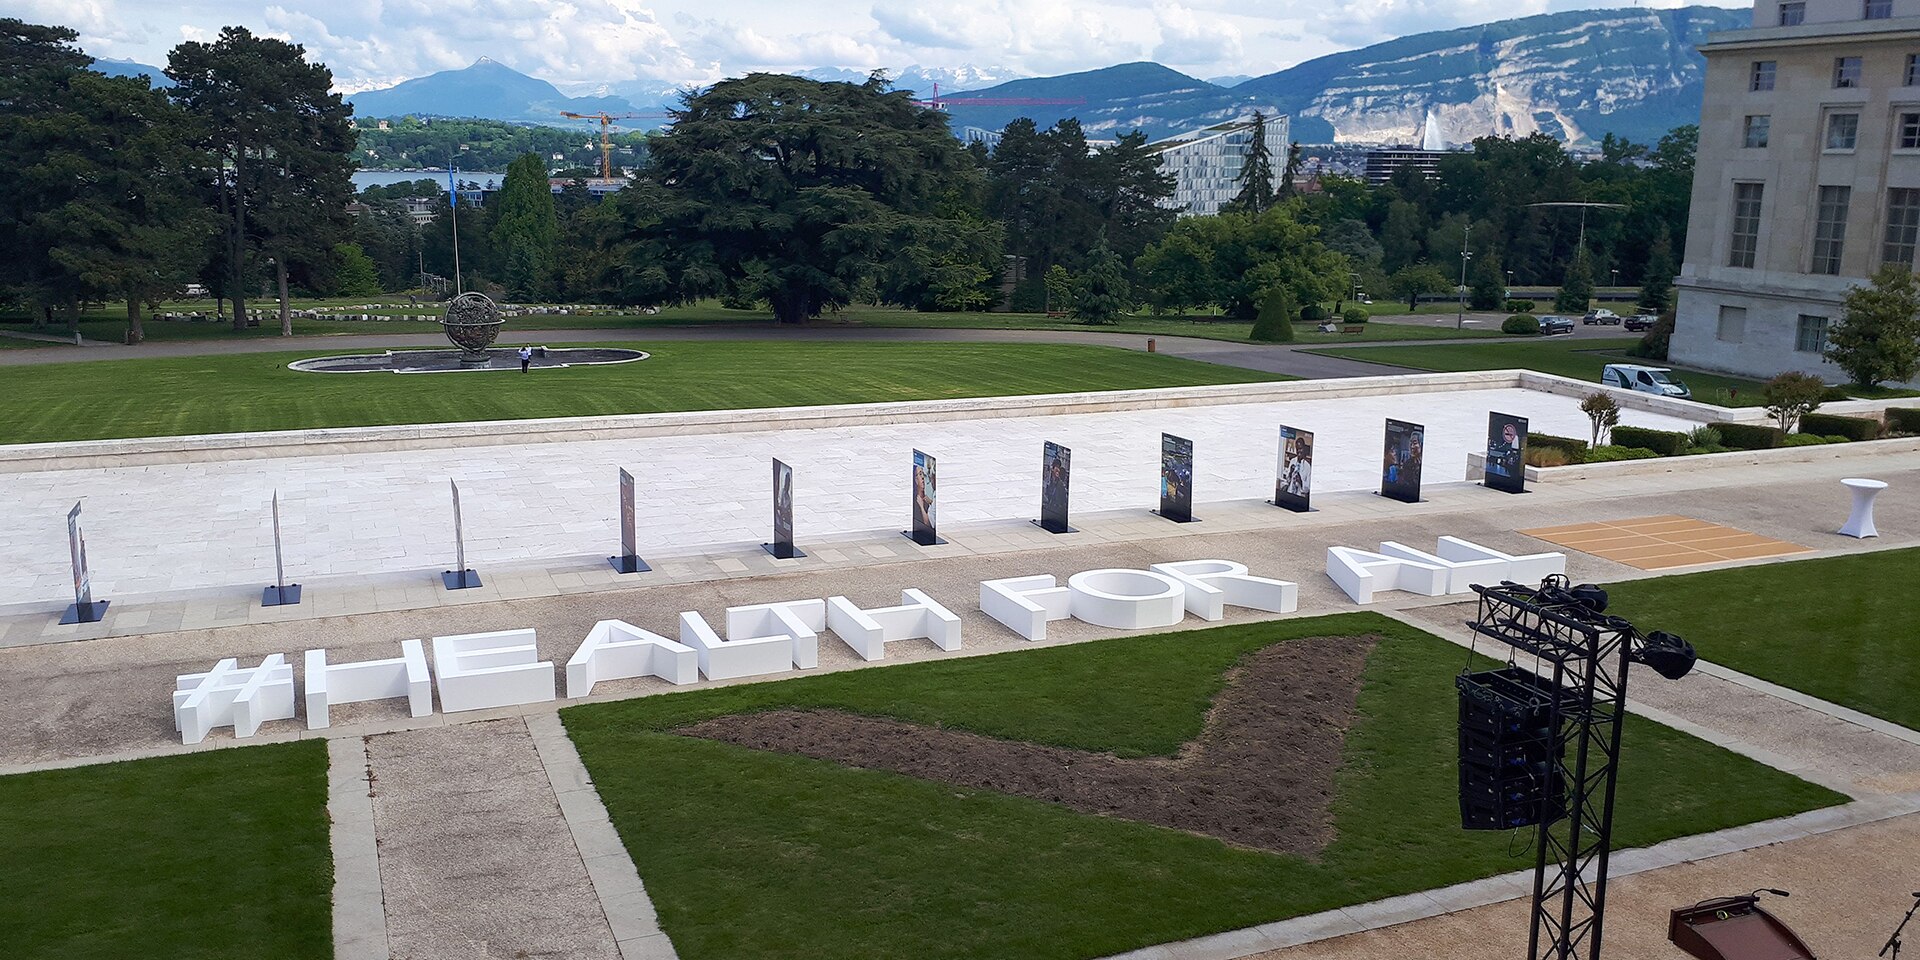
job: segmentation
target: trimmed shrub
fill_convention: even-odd
[[[1741,450],[1771,449],[1779,445],[1781,436],[1778,430],[1770,425],[1744,424],[1716,422],[1710,425],[1721,435],[1723,444],[1732,449]]]
[[[1687,445],[1691,448],[1701,450],[1708,450],[1723,447],[1723,437],[1717,429],[1709,425],[1702,425],[1692,428],[1687,435]]]
[[[1784,438],[1781,444],[1782,447],[1793,447],[1829,444],[1836,441],[1847,442],[1844,438],[1827,437],[1814,434],[1802,434],[1791,434]]]
[[[1525,442],[1529,451],[1537,449],[1555,449],[1565,453],[1569,463],[1582,463],[1589,446],[1587,441],[1544,434],[1529,432]]]
[[[1502,332],[1507,334],[1528,336],[1540,334],[1540,322],[1534,317],[1523,312],[1506,318],[1502,325]]]
[[[1624,447],[1649,449],[1662,456],[1678,456],[1684,454],[1689,445],[1689,436],[1683,433],[1643,428],[1623,425],[1613,428],[1612,439],[1615,444]]]
[[[1307,305],[1300,310],[1300,318],[1303,322],[1314,323],[1320,323],[1326,321],[1330,314],[1328,308],[1316,303]]]
[[[1278,287],[1268,290],[1263,298],[1255,321],[1248,339],[1264,342],[1282,342],[1294,340],[1294,335],[1291,317],[1294,312],[1294,298],[1289,288]]]
[[[1661,458],[1660,454],[1652,450],[1644,448],[1610,444],[1594,448],[1587,452],[1585,463],[1594,463]]]
[[[1536,306],[1534,300],[1520,299],[1511,299],[1504,302],[1503,310],[1511,314],[1532,313]]]
[[[1850,390],[1842,386],[1829,386],[1823,392],[1821,398],[1822,403],[1847,401],[1853,399]]]
[[[1800,433],[1842,436],[1851,440],[1860,441],[1878,439],[1881,425],[1875,420],[1858,417],[1813,413],[1809,413],[1800,418]]]
[[[1524,461],[1527,466],[1540,467],[1555,467],[1567,465],[1571,460],[1567,451],[1557,447],[1527,448],[1524,455]]]
[[[1911,434],[1920,434],[1920,408],[1887,407],[1886,413],[1889,430]]]
[[[1343,311],[1342,319],[1345,324],[1354,325],[1365,324],[1370,318],[1370,313],[1364,308],[1356,305],[1349,306]]]

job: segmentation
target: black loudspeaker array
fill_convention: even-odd
[[[1556,763],[1565,743],[1556,728],[1555,699],[1567,696],[1551,682],[1526,670],[1511,666],[1498,670],[1459,675],[1455,680],[1459,693],[1459,782],[1462,825],[1467,830],[1500,830],[1537,825],[1544,815],[1556,819],[1564,815],[1565,785]]]

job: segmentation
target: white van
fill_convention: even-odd
[[[1670,377],[1671,369],[1627,364],[1607,364],[1603,370],[1602,383],[1609,386],[1664,396],[1690,399],[1690,389],[1682,382]]]

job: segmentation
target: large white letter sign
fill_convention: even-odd
[[[415,639],[402,640],[402,656],[398,658],[329,665],[326,649],[309,649],[305,655],[305,701],[309,729],[318,729],[330,727],[329,705],[406,697],[412,717],[424,717],[432,712],[431,682],[421,640]]]
[[[1402,590],[1428,596],[1440,596],[1446,592],[1448,572],[1444,567],[1342,546],[1332,546],[1327,549],[1326,573],[1358,604],[1372,603],[1375,590]]]
[[[726,608],[726,626],[728,641],[783,635],[791,638],[792,664],[802,670],[817,667],[818,631],[825,629],[825,602],[822,598]]]
[[[448,713],[555,700],[555,676],[552,661],[539,661],[534,630],[527,629],[432,638],[432,647],[442,709]]]
[[[875,661],[883,658],[886,642],[926,637],[942,650],[953,651],[961,649],[961,620],[919,589],[903,589],[900,606],[864,610],[842,595],[828,598],[827,626],[864,660]]]
[[[235,658],[220,659],[210,672],[177,676],[173,695],[174,721],[186,744],[201,743],[214,726],[233,726],[237,738],[251,737],[264,721],[294,718],[295,698],[293,672],[284,655],[278,653],[265,657],[257,667],[240,669]]]
[[[1056,579],[1050,574],[983,581],[980,585],[980,609],[1025,639],[1033,641],[1045,640],[1047,622],[1069,618],[1069,588],[1056,586]]]
[[[1380,553],[1403,560],[1440,568],[1446,571],[1443,583],[1443,592],[1447,594],[1468,593],[1472,583],[1497,583],[1504,579],[1511,563],[1497,558],[1476,556],[1470,559],[1454,560],[1422,551],[1394,541],[1385,541],[1380,544]]]
[[[598,681],[656,676],[676,685],[697,682],[698,653],[693,647],[678,643],[620,620],[602,620],[596,624],[566,665],[566,695],[570,698],[587,696]]]
[[[1453,562],[1470,562],[1480,560],[1504,561],[1508,566],[1498,579],[1524,584],[1536,585],[1550,575],[1566,573],[1566,558],[1564,553],[1553,552],[1522,555],[1511,555],[1455,537],[1443,536],[1438,539],[1437,553],[1441,558]]]
[[[1248,575],[1245,564],[1225,560],[1206,559],[1154,564],[1149,569],[1180,581],[1185,586],[1185,609],[1207,621],[1223,620],[1225,604],[1279,613],[1289,613],[1297,610],[1297,584]]]
[[[1082,572],[1069,577],[1069,609],[1073,618],[1105,627],[1132,630],[1171,626],[1180,622],[1185,616],[1186,586],[1182,581],[1160,573],[1124,568],[1109,568]]]
[[[680,616],[680,642],[696,651],[699,671],[712,681],[783,672],[793,669],[793,638],[785,633],[770,636],[722,640],[698,612],[683,612]]]

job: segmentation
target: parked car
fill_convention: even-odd
[[[1587,325],[1601,324],[1606,325],[1617,325],[1622,323],[1622,318],[1612,311],[1604,308],[1591,311],[1582,318],[1582,324]]]
[[[1572,334],[1574,327],[1573,321],[1568,317],[1548,315],[1539,318],[1540,332],[1543,335]]]
[[[1671,378],[1671,369],[1627,364],[1607,364],[1603,370],[1602,383],[1609,386],[1668,397],[1691,398],[1690,389],[1682,382]]]
[[[1651,329],[1659,319],[1657,315],[1651,314],[1638,314],[1625,319],[1624,324],[1625,330],[1632,332],[1641,332]]]

